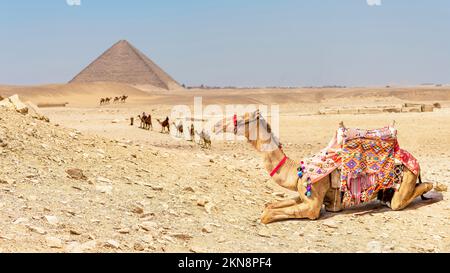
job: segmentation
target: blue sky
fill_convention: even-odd
[[[68,6],[65,0],[0,0],[0,84],[35,84],[67,82],[95,58],[120,39],[126,39],[146,54],[181,83],[192,85],[204,84],[226,86],[313,86],[329,85],[370,86],[391,84],[406,85],[426,83],[450,83],[450,0],[382,0],[382,6],[369,6],[365,0],[139,0],[81,0],[81,6]]]

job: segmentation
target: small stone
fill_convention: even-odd
[[[157,229],[158,225],[156,222],[148,221],[144,221],[146,222],[142,222],[139,226],[146,231],[151,231]]]
[[[69,175],[70,178],[77,180],[85,180],[88,178],[82,173],[84,172],[80,169],[70,169],[65,172]]]
[[[29,221],[28,218],[25,218],[22,217],[18,218],[12,223],[14,224],[18,225],[16,224],[27,223]]]
[[[140,251],[140,252],[145,250],[144,246],[140,243],[135,243],[133,247],[135,249],[133,250],[139,251]]]
[[[325,220],[323,223],[324,226],[331,228],[338,228],[338,227],[335,221],[331,220]]]
[[[44,216],[44,217],[50,225],[57,225],[59,221],[57,217],[55,216]]]
[[[100,192],[100,193],[109,194],[109,195],[113,193],[112,192],[113,187],[110,185],[96,185],[96,190]]]
[[[34,226],[28,226],[28,229],[33,232],[43,235],[47,234],[47,230],[46,232],[43,228]]]
[[[98,177],[96,178],[97,182],[101,183],[105,183],[109,184],[113,182],[110,180],[110,179],[102,177]]]
[[[194,253],[207,253],[207,250],[201,247],[197,246],[191,246],[189,250]]]
[[[70,229],[70,233],[71,235],[75,235],[78,236],[82,234],[80,231],[74,229]]]
[[[197,201],[197,205],[201,207],[205,207],[205,205],[209,202],[207,200],[201,199]]]
[[[47,246],[51,248],[57,248],[59,249],[63,247],[63,244],[61,239],[55,237],[49,236],[47,237],[46,238]]]
[[[131,211],[134,213],[139,214],[143,214],[144,212],[144,208],[140,205],[136,204],[135,203],[132,207]]]
[[[258,233],[259,236],[261,237],[270,238],[272,236],[267,230],[263,229],[261,229]]]
[[[210,224],[206,224],[202,229],[202,232],[207,233],[211,233],[213,232],[212,227]]]
[[[382,251],[382,246],[381,242],[377,241],[372,241],[367,244],[367,248],[370,253],[381,253]]]
[[[117,241],[110,239],[112,240],[108,240],[105,244],[106,247],[110,247],[112,248],[119,249],[120,247],[120,243],[117,242]]]
[[[123,228],[117,231],[121,234],[128,234],[132,231],[128,228]]]
[[[195,190],[191,187],[187,187],[183,189],[183,191],[187,191],[190,192],[195,193]]]

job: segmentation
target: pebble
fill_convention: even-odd
[[[156,222],[148,221],[144,221],[146,222],[142,222],[139,226],[146,231],[150,231],[154,230],[158,228],[158,224]]]
[[[209,202],[207,200],[201,199],[197,201],[197,205],[201,207],[205,207],[205,205]]]
[[[43,235],[47,234],[47,231],[44,231],[46,230],[40,227],[34,226],[28,226],[28,229],[33,232]]]
[[[108,240],[105,244],[106,247],[110,247],[112,248],[119,249],[120,247],[120,243],[116,241],[111,239],[112,240]]]
[[[47,237],[46,238],[46,242],[48,247],[53,248],[57,248],[59,249],[63,247],[63,244],[61,239],[55,237],[49,236]]]
[[[145,250],[144,246],[140,243],[135,243],[133,247],[135,249],[133,250],[139,251],[140,251],[140,252]]]
[[[212,227],[210,224],[206,224],[204,227],[203,225],[202,232],[207,233],[211,233],[213,232]]]
[[[124,228],[117,231],[121,234],[128,234],[132,231],[128,228]]]
[[[57,217],[55,216],[44,216],[44,217],[50,225],[57,225],[59,221]]]
[[[338,228],[338,227],[335,221],[331,220],[325,220],[322,224],[327,227],[332,228]]]

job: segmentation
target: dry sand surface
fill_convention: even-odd
[[[36,102],[70,102],[67,108],[44,108],[52,123],[46,123],[0,108],[0,210],[0,251],[65,252],[361,252],[450,252],[450,204],[447,190],[429,192],[430,201],[417,200],[404,211],[392,211],[376,202],[335,214],[323,212],[321,219],[316,221],[302,220],[282,222],[264,226],[258,220],[266,203],[296,195],[274,184],[262,166],[262,157],[245,142],[213,142],[211,150],[204,150],[193,143],[175,139],[159,132],[160,126],[154,122],[154,131],[146,131],[129,125],[128,118],[144,111],[153,113],[154,118],[162,118],[169,114],[173,104],[193,104],[193,96],[202,96],[206,104],[257,103],[276,103],[280,105],[281,138],[288,156],[299,160],[325,147],[340,122],[344,121],[348,127],[378,128],[397,120],[400,145],[415,155],[421,161],[423,180],[440,184],[441,190],[450,183],[450,88],[357,89],[239,90],[195,90],[171,92],[156,90],[143,91],[123,85],[92,84],[88,85],[60,85],[36,87],[0,87],[0,96],[18,93],[22,98]],[[315,115],[320,108],[327,106],[400,104],[405,102],[440,102],[444,107],[431,113],[393,113],[358,115]],[[128,104],[98,106],[101,96],[130,95]],[[73,168],[82,169],[85,179],[71,179],[65,171]]]

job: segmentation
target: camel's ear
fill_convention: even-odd
[[[339,125],[339,128],[345,129],[346,128],[343,121],[341,121]]]

